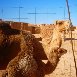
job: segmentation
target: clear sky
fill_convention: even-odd
[[[37,12],[36,17],[36,23],[40,24],[41,23],[51,24],[52,23],[56,20],[59,20],[68,19],[68,17],[66,5],[66,0],[0,0],[0,18],[5,19],[3,20],[8,20],[19,21],[19,19],[12,19],[15,18],[19,18],[19,8],[15,8],[18,7],[24,7],[20,9],[20,18],[29,18],[27,19],[20,19],[20,21],[25,22],[31,23],[35,23],[35,14],[29,14],[31,13],[35,13],[35,7],[36,9],[36,14]],[[77,0],[68,0],[69,2],[71,14],[71,17],[73,25],[77,25]]]

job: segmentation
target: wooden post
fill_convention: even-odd
[[[76,73],[76,77],[77,77],[77,69],[75,57],[74,49],[73,45],[74,47],[72,39],[72,30],[70,30],[71,32],[71,42],[73,54],[75,66]],[[69,7],[68,0],[66,0],[67,7],[68,11],[68,13],[70,24],[69,26],[72,28],[73,27],[70,16],[70,11]]]

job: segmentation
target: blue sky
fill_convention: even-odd
[[[5,19],[3,20],[8,20],[19,21],[19,19],[12,19],[14,18],[18,18],[19,16],[19,9],[14,7],[18,7],[20,6],[24,8],[21,8],[20,13],[20,17],[23,18],[29,18],[27,19],[20,19],[20,21],[25,22],[31,23],[35,23],[35,14],[27,14],[30,13],[35,13],[35,7],[36,9],[36,13],[40,13],[40,14],[36,14],[36,23],[40,24],[41,23],[51,24],[52,23],[56,20],[60,20],[67,19],[68,17],[66,5],[66,0],[0,0],[0,18]],[[68,0],[69,2],[70,9],[71,13],[71,17],[73,25],[77,25],[77,0]],[[42,13],[53,13],[51,14],[41,14]],[[64,10],[65,12],[65,17],[64,14]],[[53,14],[54,13],[56,14]]]

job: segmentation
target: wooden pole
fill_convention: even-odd
[[[72,35],[72,29],[71,30],[71,42],[73,54],[74,62],[75,64],[76,76],[77,77],[77,68],[76,63],[74,50],[73,46]],[[68,0],[66,0],[67,7],[68,11],[68,13],[70,24],[69,26],[72,28],[73,26],[71,20],[70,15],[70,11],[69,7]]]

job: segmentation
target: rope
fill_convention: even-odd
[[[70,29],[71,33],[71,42],[73,55],[75,66],[76,73],[76,77],[77,77],[77,69],[75,57],[74,48],[72,37],[72,29]],[[67,8],[68,9],[69,21],[70,22],[69,27],[72,28],[73,27],[70,16],[70,12],[68,2],[68,0],[66,0]]]

